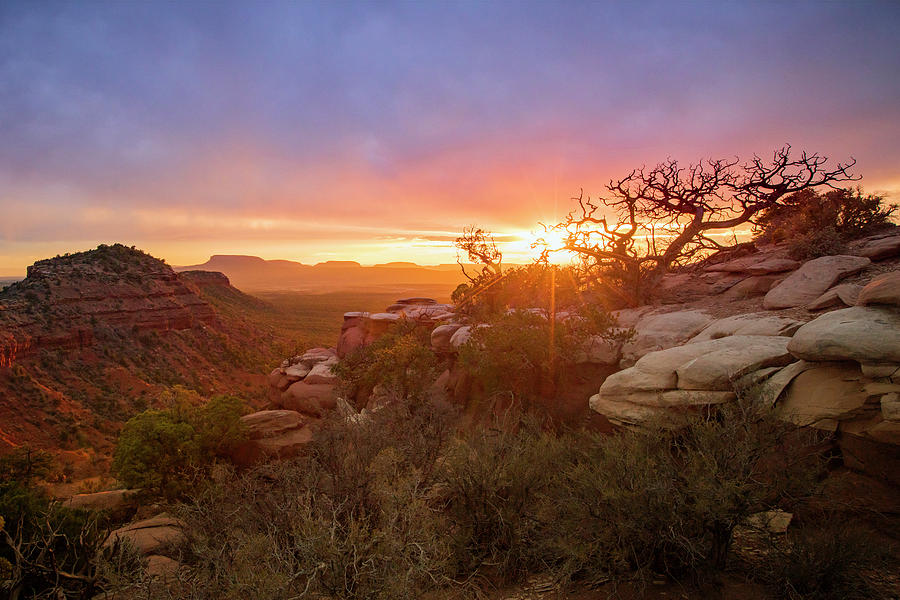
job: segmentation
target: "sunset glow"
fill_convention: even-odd
[[[213,254],[246,254],[312,263],[336,259],[372,264],[395,261],[435,264],[455,262],[454,238],[472,222],[498,234],[508,262],[522,262],[541,252],[532,246],[542,223],[555,224],[573,207],[572,196],[602,194],[609,179],[672,157],[686,163],[709,157],[766,155],[786,143],[840,160],[855,156],[864,189],[897,200],[900,187],[900,4],[889,2],[831,3],[481,3],[477,2],[344,4],[319,2],[213,3],[38,3],[13,1],[0,6],[0,125],[0,275],[21,276],[33,260],[117,241],[141,248],[174,264],[197,264]]]

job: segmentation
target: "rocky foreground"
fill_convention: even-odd
[[[846,465],[900,484],[900,320],[900,236],[894,233],[863,239],[851,247],[852,254],[822,257],[801,263],[787,258],[782,247],[773,246],[693,271],[666,275],[660,304],[615,311],[620,327],[634,330],[633,338],[623,343],[597,339],[569,362],[618,367],[617,371],[598,384],[599,391],[582,402],[617,426],[643,427],[652,424],[675,424],[701,407],[732,401],[740,394],[752,394],[783,419],[834,433]],[[245,456],[286,455],[299,450],[318,419],[334,409],[352,417],[357,411],[336,393],[337,381],[330,368],[355,349],[369,344],[402,319],[430,328],[433,351],[448,359],[449,368],[435,383],[434,389],[457,402],[466,402],[452,358],[476,325],[454,312],[454,308],[422,297],[400,300],[381,313],[348,312],[335,348],[317,348],[286,360],[269,375],[272,412],[245,417],[258,442]],[[361,411],[378,409],[377,389]]]

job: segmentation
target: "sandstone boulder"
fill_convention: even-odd
[[[286,368],[280,367],[275,369],[268,375],[267,380],[270,387],[279,391],[282,392],[288,388],[293,383],[300,380],[302,377],[290,376],[286,373],[287,369],[291,369],[294,368],[290,366]]]
[[[310,369],[319,363],[336,359],[336,352],[329,348],[313,348],[308,350],[296,361],[292,360],[292,364],[299,363]]]
[[[695,343],[735,335],[784,336],[790,337],[803,325],[802,321],[785,317],[774,316],[763,313],[747,313],[715,320],[707,326],[688,342]]]
[[[807,310],[813,311],[836,307],[851,306],[856,304],[862,287],[858,285],[849,283],[837,285],[827,291],[814,301],[807,305]]]
[[[430,323],[445,320],[453,316],[453,306],[446,304],[433,304],[429,305],[400,305],[391,312],[390,307],[387,311],[412,320],[423,323]]]
[[[467,343],[471,336],[472,330],[472,326],[467,325],[459,328],[450,336],[450,344],[453,349],[457,350],[466,343]]]
[[[900,235],[891,235],[889,236],[870,240],[860,247],[857,252],[861,256],[866,257],[874,261],[900,256]]]
[[[675,304],[689,301],[704,297],[723,293],[744,279],[747,275],[727,272],[710,272],[699,275],[691,273],[669,273],[662,277],[657,290],[658,296],[664,304]]]
[[[317,363],[309,372],[307,376],[303,379],[303,383],[310,385],[336,385],[340,379],[332,372],[332,367],[338,363],[336,358]]]
[[[725,297],[735,299],[744,299],[764,295],[776,284],[784,279],[785,275],[762,275],[758,276],[752,276],[742,280],[727,290],[724,294]]]
[[[882,416],[885,421],[889,421],[900,422],[900,395],[896,392],[892,392],[882,396],[880,400],[880,405]]]
[[[763,368],[789,365],[795,358],[787,351],[787,345],[790,338],[778,336],[745,336],[737,336],[737,343],[729,344],[717,344],[709,352],[678,367],[676,371],[678,388],[688,390],[700,390],[733,391],[732,380]],[[725,341],[730,338],[720,338]]]
[[[320,418],[327,410],[333,409],[335,405],[334,392],[334,386],[325,384],[308,384],[304,380],[291,385],[282,395],[280,401],[281,407]]]
[[[127,544],[144,556],[161,554],[165,550],[184,543],[186,539],[183,530],[183,523],[163,513],[154,517],[133,523],[112,531],[103,544],[104,548],[110,547],[117,543]]]
[[[432,349],[436,352],[441,353],[449,353],[454,351],[454,347],[451,342],[453,335],[463,326],[460,324],[447,324],[436,327],[432,332],[430,337]]]
[[[868,258],[845,255],[819,257],[804,263],[799,269],[769,291],[766,295],[763,302],[764,308],[771,310],[804,306],[816,300],[835,283],[842,278],[859,272],[866,268],[871,262]]]
[[[367,332],[363,326],[356,325],[342,328],[337,347],[337,353],[338,357],[343,358],[364,346],[366,342]]]
[[[613,311],[611,314],[615,319],[619,327],[629,329],[635,327],[642,317],[646,316],[654,310],[651,306],[641,306],[641,307],[621,309]]]
[[[666,408],[632,403],[624,400],[612,400],[604,398],[598,393],[590,398],[589,405],[592,410],[603,415],[615,425],[645,426],[654,423],[664,424],[669,423],[676,425],[684,421],[684,415]]]
[[[872,426],[865,431],[865,436],[879,443],[890,445],[895,447],[900,446],[900,422],[894,421],[889,421],[885,420]],[[895,474],[894,477],[900,480],[900,476]],[[895,469],[895,473],[899,472]]]
[[[757,394],[760,400],[770,407],[774,406],[777,401],[788,386],[798,375],[805,371],[816,367],[818,363],[813,363],[801,360],[788,365],[774,372],[767,372],[758,377],[756,383],[759,385]],[[750,378],[754,375],[750,373]]]
[[[603,383],[598,394],[591,399],[591,407],[614,422],[642,425],[651,420],[672,418],[674,423],[682,419],[686,411],[702,406],[732,401],[735,397],[732,380],[767,367],[786,365],[793,359],[786,349],[790,338],[779,336],[751,336],[737,335],[683,345],[647,354],[632,367],[610,375]],[[646,410],[641,407],[649,407],[655,410]]]
[[[858,306],[826,313],[804,325],[796,332],[788,346],[789,351],[799,358],[811,361],[836,361],[853,360],[864,363],[900,363],[900,312],[886,307],[864,307]]]
[[[278,458],[286,458],[298,454],[312,439],[312,431],[306,419],[294,410],[267,410],[243,416],[241,420],[247,428],[248,439],[237,447],[232,455],[232,460],[238,465],[248,465],[267,457]]]
[[[160,555],[151,555],[146,557],[146,564],[145,571],[149,577],[159,579],[168,579],[174,577],[177,573],[181,565],[178,561],[168,557]]]
[[[666,350],[649,353],[637,361],[634,366],[615,373],[606,378],[601,387],[601,394],[607,397],[628,395],[636,391],[647,391],[673,389],[677,388],[677,368],[695,358],[707,353],[714,344],[711,341],[674,347]]]
[[[857,302],[860,306],[871,305],[887,305],[900,306],[900,271],[895,271],[883,274],[875,278],[859,291]]]
[[[78,494],[66,500],[62,503],[64,507],[76,509],[105,510],[112,510],[121,507],[131,497],[138,492],[134,490],[129,490],[114,490],[83,494]]]
[[[862,363],[861,366],[862,373],[868,377],[873,379],[886,378],[894,378],[894,380],[900,371],[900,365],[888,363]]]
[[[307,421],[300,414],[292,410],[266,410],[246,415],[240,418],[246,430],[248,439],[257,439],[275,437],[289,431],[303,427]]]
[[[283,374],[290,379],[297,381],[307,376],[312,368],[302,363],[298,363],[283,369]]]
[[[635,335],[631,340],[624,344],[622,349],[623,361],[626,365],[632,364],[640,358],[648,353],[673,347],[683,343],[698,333],[714,319],[705,312],[697,310],[686,310],[673,312],[652,314],[642,317],[634,327]]]
[[[746,273],[752,275],[766,275],[794,270],[800,267],[800,262],[790,259],[776,256],[765,258],[761,261],[757,255],[753,255],[710,266],[705,269],[708,272],[717,272]]]
[[[865,388],[865,379],[856,363],[843,363],[831,365],[815,366],[805,370],[794,378],[783,393],[776,406],[776,412],[780,418],[802,426],[812,425],[824,420],[848,420],[858,415],[864,410],[869,394]]]

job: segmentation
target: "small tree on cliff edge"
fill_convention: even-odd
[[[804,190],[859,179],[848,171],[856,160],[827,167],[827,157],[803,152],[795,158],[787,145],[774,153],[770,162],[755,156],[750,162],[742,163],[737,159],[711,159],[684,167],[672,158],[650,169],[640,168],[606,186],[611,196],[594,201],[581,195],[577,199],[579,207],[553,228],[563,232],[565,239],[563,246],[548,251],[567,250],[580,255],[586,278],[600,284],[624,304],[637,305],[649,299],[664,274],[674,268],[695,261],[711,252],[731,248],[738,244],[734,236],[725,244],[727,233],[746,223],[752,223],[757,214],[776,205],[788,195]]]
[[[490,232],[472,225],[463,229],[463,234],[455,240],[454,245],[457,249],[457,262],[461,268],[464,276],[469,280],[470,284],[461,284],[453,293],[452,300],[458,304],[465,304],[469,302],[476,296],[483,293],[500,280],[503,276],[502,261],[502,253],[498,247],[494,238]],[[480,271],[473,274],[469,274],[463,261],[463,254],[469,262],[481,267]],[[493,305],[493,300],[489,298],[489,304]]]

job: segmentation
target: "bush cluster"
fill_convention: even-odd
[[[414,321],[402,321],[370,345],[357,349],[332,368],[333,372],[341,379],[343,392],[348,397],[367,397],[377,385],[386,396],[415,404],[423,402],[426,398],[428,389],[438,374],[438,360],[430,346],[430,329],[416,326]]]
[[[576,311],[561,318],[533,311],[513,310],[496,315],[475,327],[468,342],[461,347],[458,360],[463,370],[470,375],[482,394],[488,397],[505,396],[527,407],[541,396],[552,397],[564,374],[563,365],[575,363],[584,355],[589,341],[598,338],[610,341],[627,339],[632,332],[617,329],[615,319],[608,313],[589,305],[581,305]]]
[[[684,582],[703,581],[726,567],[734,529],[753,513],[777,507],[788,509],[812,489],[820,462],[799,450],[808,446],[795,429],[763,417],[742,402],[696,418],[679,431],[663,429],[606,436],[584,433],[552,434],[519,417],[509,417],[489,427],[455,434],[449,414],[426,403],[411,410],[395,404],[361,423],[331,422],[302,458],[224,476],[180,509],[188,524],[190,542],[182,559],[191,565],[190,581],[181,582],[192,598],[375,598],[474,597],[487,585],[521,582],[533,572],[553,574],[562,586],[665,577]],[[800,585],[798,574],[769,578],[778,585]],[[148,599],[171,593],[146,586]]]
[[[862,193],[861,189],[835,189],[822,194],[811,188],[791,195],[782,202],[761,212],[755,222],[755,237],[759,240],[769,242],[786,242],[792,257],[798,259],[806,259],[843,252],[846,242],[893,226],[892,218],[898,207],[886,204],[883,196]]]
[[[162,495],[168,499],[176,499],[189,490],[195,480],[204,478],[215,459],[228,457],[233,448],[245,439],[245,430],[239,418],[248,411],[240,399],[229,396],[217,396],[200,406],[180,404],[168,409],[144,411],[127,421],[122,430],[114,454],[112,468],[121,483],[130,488],[139,488],[149,493]]]

